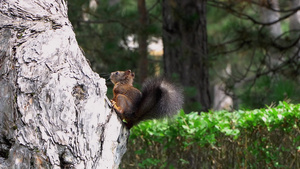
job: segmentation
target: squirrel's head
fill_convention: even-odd
[[[128,70],[124,71],[120,71],[112,72],[110,76],[110,80],[115,84],[119,82],[124,84],[128,84],[132,85],[133,81],[133,80],[135,76],[134,72],[131,72],[131,70]]]

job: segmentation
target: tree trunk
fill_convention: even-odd
[[[147,32],[147,15],[146,4],[145,0],[138,0],[138,4],[139,20],[138,40],[139,48],[138,46],[139,56],[139,80],[140,84],[147,78],[148,72],[148,53],[147,48],[148,46],[147,41],[148,37]]]
[[[280,18],[280,13],[273,10],[279,10],[278,0],[270,0],[272,1],[267,1],[267,4],[263,4],[267,7],[262,6],[261,9],[261,19],[263,23],[270,23],[276,21]],[[273,69],[277,67],[278,65],[282,63],[282,59],[280,53],[277,51],[271,48],[267,50],[269,58],[268,56],[266,59],[266,62],[269,69]],[[267,27],[273,39],[274,40],[279,37],[282,33],[281,24],[282,23],[278,22],[268,26]],[[270,8],[272,9],[267,9]]]
[[[23,1],[11,0],[9,1],[1,1],[0,10],[0,117],[0,168],[117,168],[122,156],[126,150],[126,143],[128,131],[122,127],[121,122],[111,110],[107,103],[105,80],[91,70],[76,41],[72,27],[67,17],[67,8],[64,0],[29,0]]]
[[[263,23],[270,23],[276,21],[280,18],[280,13],[274,10],[279,10],[279,7],[278,0],[269,0],[271,1],[267,1],[267,4],[263,4],[265,5],[261,7],[261,19]],[[273,24],[269,26],[268,27],[269,31],[270,29],[270,34],[276,38],[278,36],[282,34],[281,26],[280,22],[278,22]],[[269,8],[271,9],[268,9]]]
[[[298,83],[300,83],[300,79],[299,74],[300,70],[298,69],[300,64],[300,42],[298,39],[298,41],[294,48],[292,54],[288,57],[290,57],[292,61],[291,65],[293,65],[288,67],[292,69],[288,74],[289,76],[294,79],[297,79]],[[300,11],[297,11],[295,14],[290,17],[290,22],[289,26],[291,33],[290,32],[290,37],[292,40],[296,40],[299,38],[300,34]],[[290,9],[292,9],[300,6],[300,0],[291,0],[290,3]]]
[[[207,111],[211,106],[211,100],[209,92],[208,66],[207,43],[206,20],[206,0],[163,0],[163,31],[164,53],[164,69],[167,77],[171,77],[178,74],[180,80],[186,88],[192,89],[192,95],[187,95],[185,102],[187,105],[197,102],[201,104],[201,111]]]
[[[213,110],[226,110],[230,111],[233,110],[233,98],[226,93],[226,82],[225,84],[222,80],[214,84],[214,89],[213,106]],[[227,79],[228,79],[231,74],[231,64],[227,64],[227,66],[225,70],[223,70],[221,74],[222,78]]]
[[[290,17],[290,30],[300,31],[300,11],[297,11],[295,14]],[[292,9],[300,6],[300,0],[290,0],[290,9]],[[294,34],[295,34],[295,32],[291,33]],[[299,35],[299,33],[296,34]]]

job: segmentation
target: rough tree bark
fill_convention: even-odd
[[[196,89],[193,96],[187,96],[184,104],[188,104],[196,102],[200,103],[203,111],[207,111],[211,106],[211,100],[209,92],[208,66],[207,43],[206,20],[206,0],[162,0],[163,12],[163,31],[164,53],[164,69],[167,76],[171,77],[175,72],[179,77],[180,82],[186,87],[191,87]]]
[[[107,102],[105,80],[91,70],[76,41],[72,27],[67,17],[67,8],[64,0],[28,0],[24,1],[14,0],[0,2],[0,168],[117,168],[122,156],[126,150],[128,131],[122,127],[121,122],[109,107]]]

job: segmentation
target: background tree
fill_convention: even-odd
[[[118,168],[121,158],[125,151],[128,132],[121,124],[116,115],[112,113],[107,102],[105,81],[93,72],[78,46],[72,26],[67,17],[67,7],[64,1],[42,0],[12,1],[1,1],[0,10],[0,128],[0,168]]]
[[[138,68],[139,74],[139,78],[141,84],[147,77],[148,73],[148,42],[147,44],[148,38],[147,26],[148,22],[148,15],[146,7],[146,3],[145,0],[138,0],[138,4],[139,20],[139,27],[137,37],[138,35],[138,42],[139,60],[139,70]]]
[[[172,77],[174,75],[178,75],[178,78],[185,88],[191,90],[186,97],[186,105],[192,109],[207,111],[211,106],[211,101],[209,89],[209,78],[208,74],[209,70],[208,64],[207,45],[206,18],[206,1],[202,0],[192,1],[194,0],[179,1],[163,0],[163,31],[164,53],[164,67],[165,73],[168,77]],[[200,107],[190,107],[196,103],[200,103]]]

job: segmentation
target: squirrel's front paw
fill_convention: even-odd
[[[116,102],[114,100],[110,100],[112,104],[112,106],[116,105]]]

